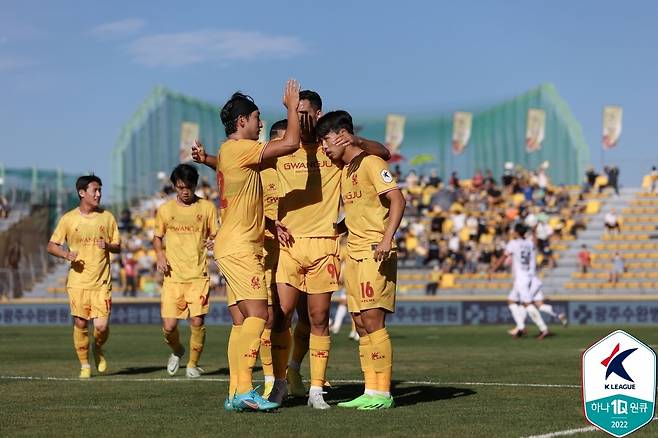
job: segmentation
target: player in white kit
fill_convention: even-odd
[[[501,257],[492,269],[494,273],[503,263],[512,260],[513,287],[508,297],[508,307],[517,326],[509,332],[513,336],[520,337],[526,333],[525,326],[526,315],[530,316],[531,319],[541,331],[537,338],[541,340],[551,335],[538,309],[535,305],[535,301],[543,301],[543,294],[541,290],[541,280],[537,277],[536,268],[536,246],[531,236],[526,237],[529,228],[519,222],[514,229],[514,238],[507,243],[504,257]]]

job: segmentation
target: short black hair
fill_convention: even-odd
[[[92,174],[88,175],[81,176],[77,179],[76,184],[76,191],[79,197],[79,190],[86,191],[90,183],[95,182],[102,186],[102,180],[97,176]]]
[[[353,123],[351,115],[347,112],[342,110],[328,112],[318,120],[316,127],[316,132],[319,138],[322,138],[331,132],[338,133],[343,128],[351,134],[354,133]]]
[[[302,90],[299,94],[299,100],[308,100],[310,103],[312,108],[317,111],[322,111],[322,100],[320,96],[317,92],[310,90]]]
[[[227,136],[237,131],[237,120],[240,116],[244,116],[248,117],[252,112],[258,110],[258,109],[252,97],[237,91],[231,97],[222,108],[220,114],[220,118],[225,128],[225,132]]]
[[[520,223],[520,222],[516,224],[514,228],[515,232],[519,234],[520,236],[524,237],[528,231],[528,227],[522,223]]]
[[[277,131],[284,131],[287,129],[287,125],[288,123],[287,119],[283,119],[276,122],[271,126],[269,133],[270,139],[274,137]]]
[[[193,166],[189,164],[180,164],[174,168],[171,174],[170,179],[173,185],[176,186],[176,181],[181,181],[186,184],[186,186],[193,189],[197,187],[199,176],[197,169]]]

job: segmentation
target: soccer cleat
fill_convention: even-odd
[[[568,320],[566,316],[566,314],[562,313],[561,312],[558,316],[558,318],[564,327],[567,327],[568,325]]]
[[[99,373],[104,373],[107,369],[107,362],[105,358],[101,347],[94,345],[92,348],[92,350],[96,366]]]
[[[270,394],[268,398],[269,401],[280,405],[282,404],[284,399],[288,396],[288,386],[286,380],[274,380],[273,387]]]
[[[239,412],[244,411],[269,411],[277,408],[281,405],[269,401],[265,399],[256,392],[253,388],[252,390],[242,394],[236,394],[233,399],[232,404],[233,409]]]
[[[289,391],[289,394],[295,397],[304,397],[307,393],[299,370],[292,368],[288,368],[287,375],[287,379]]]
[[[180,360],[181,358],[184,354],[184,350],[182,351],[180,355],[177,355],[172,353],[169,358],[167,366],[167,371],[170,376],[174,376],[177,372],[179,368],[180,364]]]
[[[202,368],[198,367],[187,367],[186,370],[186,377],[189,378],[197,378],[201,376],[201,375],[204,371]]]
[[[269,397],[272,392],[272,390],[274,386],[274,381],[266,381],[264,384],[264,388],[263,392],[262,397],[269,400]]]
[[[224,401],[224,407],[225,411],[230,412],[234,411],[233,404],[233,400],[229,397],[227,397]]]
[[[351,331],[348,337],[353,340],[357,342],[359,341],[360,337],[357,331]]]
[[[520,338],[526,335],[527,335],[527,330],[525,329],[520,330],[516,328],[510,330],[508,330],[508,334],[513,337],[518,338]]]
[[[359,410],[370,410],[389,409],[395,406],[393,397],[391,396],[373,395],[370,400],[369,404],[356,408]]]
[[[371,401],[372,396],[368,394],[363,394],[358,397],[350,401],[338,403],[337,406],[343,408],[358,408],[369,405]]]
[[[91,368],[88,366],[83,366],[82,368],[81,366],[79,377],[81,379],[89,379],[91,376]]]
[[[330,409],[330,405],[329,405],[324,401],[323,394],[327,394],[324,392],[314,392],[309,394],[307,405],[315,409],[325,410]]]
[[[553,334],[547,330],[542,332],[535,338],[538,340],[542,340],[546,338],[547,337],[553,336]]]

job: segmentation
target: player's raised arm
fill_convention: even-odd
[[[290,154],[299,148],[300,140],[300,123],[298,115],[299,95],[300,87],[298,82],[294,80],[288,80],[285,90],[283,99],[283,103],[287,110],[287,118],[288,122],[286,131],[283,138],[271,141],[266,146],[262,155],[262,160],[278,157]]]
[[[387,161],[391,158],[390,151],[382,144],[376,141],[353,135],[346,131],[343,131],[335,137],[334,142],[337,146],[354,146],[358,147],[370,155],[375,155]]]
[[[399,189],[390,190],[382,195],[390,202],[389,214],[389,218],[382,240],[376,247],[374,256],[376,261],[381,261],[386,259],[391,249],[391,243],[400,224],[404,213],[406,203],[404,197]]]

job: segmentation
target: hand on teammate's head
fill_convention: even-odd
[[[194,145],[192,147],[191,153],[192,159],[196,162],[204,163],[207,156],[207,154],[203,145],[198,139],[195,139]]]
[[[298,81],[293,79],[289,79],[286,84],[285,91],[284,89],[283,103],[286,108],[292,108],[296,109],[299,103],[299,96],[300,86]]]

